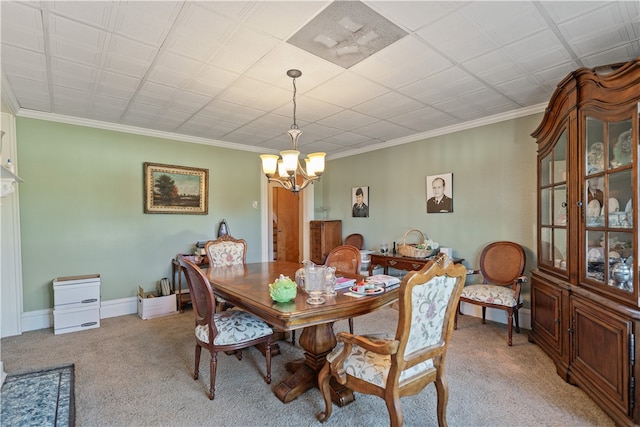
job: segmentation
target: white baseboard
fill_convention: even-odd
[[[486,320],[507,324],[507,313],[503,310],[487,308],[486,313]],[[482,317],[482,307],[475,305],[462,302],[461,305],[461,312],[466,315],[469,315],[480,318]],[[521,309],[518,311],[519,315],[519,327],[530,330],[531,328],[531,313],[530,309]]]
[[[104,301],[101,302],[100,315],[101,319],[137,313],[137,297],[129,297],[120,299]],[[44,309],[22,313],[22,331],[24,332],[33,330],[44,329],[53,327],[53,309]]]
[[[136,297],[132,297],[106,301],[101,302],[100,318],[102,319],[137,313],[137,301]],[[22,313],[22,330],[26,331],[49,328],[53,328],[53,316],[52,309],[46,309]],[[486,320],[507,324],[507,315],[505,311],[494,309],[487,309]],[[461,310],[463,314],[481,318],[482,314],[481,307],[471,304],[461,303]],[[519,312],[519,319],[520,327],[526,329],[531,329],[531,313],[529,309],[521,309]]]

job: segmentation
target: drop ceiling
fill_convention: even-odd
[[[17,115],[123,130],[259,152],[276,152],[291,147],[286,132],[292,124],[292,82],[285,72],[293,67],[303,71],[297,81],[297,122],[302,132],[299,148],[303,153],[325,151],[331,159],[412,141],[450,130],[542,110],[559,81],[574,69],[623,62],[640,56],[640,2],[530,1],[481,2],[429,1],[366,1],[362,3],[407,34],[375,53],[365,52],[361,60],[345,65],[296,46],[294,35],[308,31],[319,40],[302,42],[328,49],[329,30],[309,30],[308,24],[333,5],[325,1],[165,1],[92,2],[0,1],[2,101]],[[361,18],[347,8],[339,22],[355,36],[372,39],[372,35],[358,33]],[[351,46],[344,56],[364,52]]]

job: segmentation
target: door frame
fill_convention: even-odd
[[[272,231],[272,224],[270,218],[270,214],[272,203],[272,197],[271,186],[279,184],[270,184],[264,174],[260,170],[261,180],[261,258],[262,262],[268,262],[273,260],[273,250],[269,236]],[[309,245],[310,237],[309,222],[313,219],[314,205],[314,185],[309,185],[306,189],[298,193],[298,197],[301,197],[300,205],[301,243],[301,249],[302,259],[309,259],[310,249]]]

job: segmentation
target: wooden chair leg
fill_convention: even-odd
[[[403,424],[403,416],[401,404],[397,389],[393,390],[390,390],[388,394],[385,394],[385,401],[389,415],[390,423],[390,427],[401,427]]]
[[[296,336],[296,332],[297,331],[293,330],[291,332],[291,342],[295,347]]]
[[[217,352],[211,352],[210,365],[210,387],[209,398],[210,400],[214,400],[215,394],[215,381],[216,377],[217,359]]]
[[[519,320],[519,313],[517,309],[514,312],[515,329],[517,333],[520,333]]]
[[[330,372],[330,363],[325,363],[320,372],[318,376],[318,386],[322,394],[325,404],[325,411],[317,414],[317,419],[323,423],[327,421],[331,415],[332,411],[332,404],[330,386],[330,381],[331,377]]]
[[[509,311],[508,314],[508,345],[511,346],[512,346],[512,327],[513,315],[511,311]]]
[[[486,324],[486,308],[484,305],[482,308],[482,324]]]
[[[458,314],[461,314],[461,310],[460,303],[459,301],[458,304],[454,318],[454,330],[457,330],[457,326]]]
[[[438,423],[439,427],[447,427],[446,411],[448,403],[449,391],[448,384],[446,379],[443,374],[437,378],[435,382],[437,393],[437,413]]]
[[[353,318],[349,318],[348,320],[349,326],[349,330],[350,334],[354,334]]]
[[[195,354],[195,361],[194,376],[194,380],[197,380],[199,377],[199,368],[201,353],[201,347],[196,341]]]
[[[266,366],[267,374],[265,380],[267,384],[271,384],[271,345],[272,343],[270,339],[266,344],[265,349]]]

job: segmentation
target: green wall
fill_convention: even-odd
[[[51,280],[60,276],[99,273],[102,277],[102,299],[109,300],[134,296],[139,285],[151,291],[158,279],[170,276],[170,261],[178,252],[191,252],[193,242],[215,237],[219,221],[226,217],[232,234],[248,240],[248,262],[261,261],[260,206],[254,210],[251,202],[260,200],[261,175],[258,155],[255,153],[25,118],[17,118],[18,168],[24,183],[20,185],[20,198],[24,307],[25,312],[53,307]],[[476,267],[483,246],[494,240],[512,240],[524,245],[528,258],[528,270],[534,266],[536,209],[535,183],[536,169],[536,145],[530,134],[540,122],[542,113],[349,157],[328,161],[326,173],[315,186],[315,218],[322,218],[321,206],[327,209],[327,219],[343,219],[343,236],[356,232],[364,234],[366,249],[377,249],[381,242],[401,242],[406,230],[417,228],[442,245],[454,248],[454,256],[464,258],[467,267]],[[143,214],[143,165],[144,161],[209,169],[209,215]],[[449,214],[426,214],[425,176],[453,172],[454,212]],[[351,187],[370,186],[370,218],[351,218]]]
[[[418,229],[445,247],[452,247],[454,256],[466,259],[464,264],[471,268],[476,268],[482,248],[489,242],[497,240],[510,240],[520,243],[525,249],[528,259],[527,271],[535,266],[536,224],[536,142],[529,134],[540,124],[542,113],[431,138],[425,140],[331,161],[323,178],[322,204],[329,209],[327,219],[343,219],[343,237],[353,232],[365,235],[365,248],[377,250],[380,243],[402,242],[405,232],[411,229]],[[454,213],[426,214],[426,176],[453,172]],[[360,186],[369,186],[370,218],[351,218],[351,188]],[[415,238],[417,234],[411,233],[407,240]]]
[[[24,312],[53,307],[51,282],[55,277],[99,273],[102,280],[102,300],[108,300],[135,296],[139,285],[151,291],[159,279],[170,276],[170,261],[178,252],[192,252],[193,242],[215,238],[219,222],[225,217],[233,235],[248,240],[247,261],[260,261],[260,210],[252,207],[252,201],[260,201],[260,175],[259,156],[255,153],[38,120],[17,117],[18,167],[24,183],[20,185],[20,208],[24,301]],[[143,214],[143,162],[151,162],[209,169],[209,215]]]

